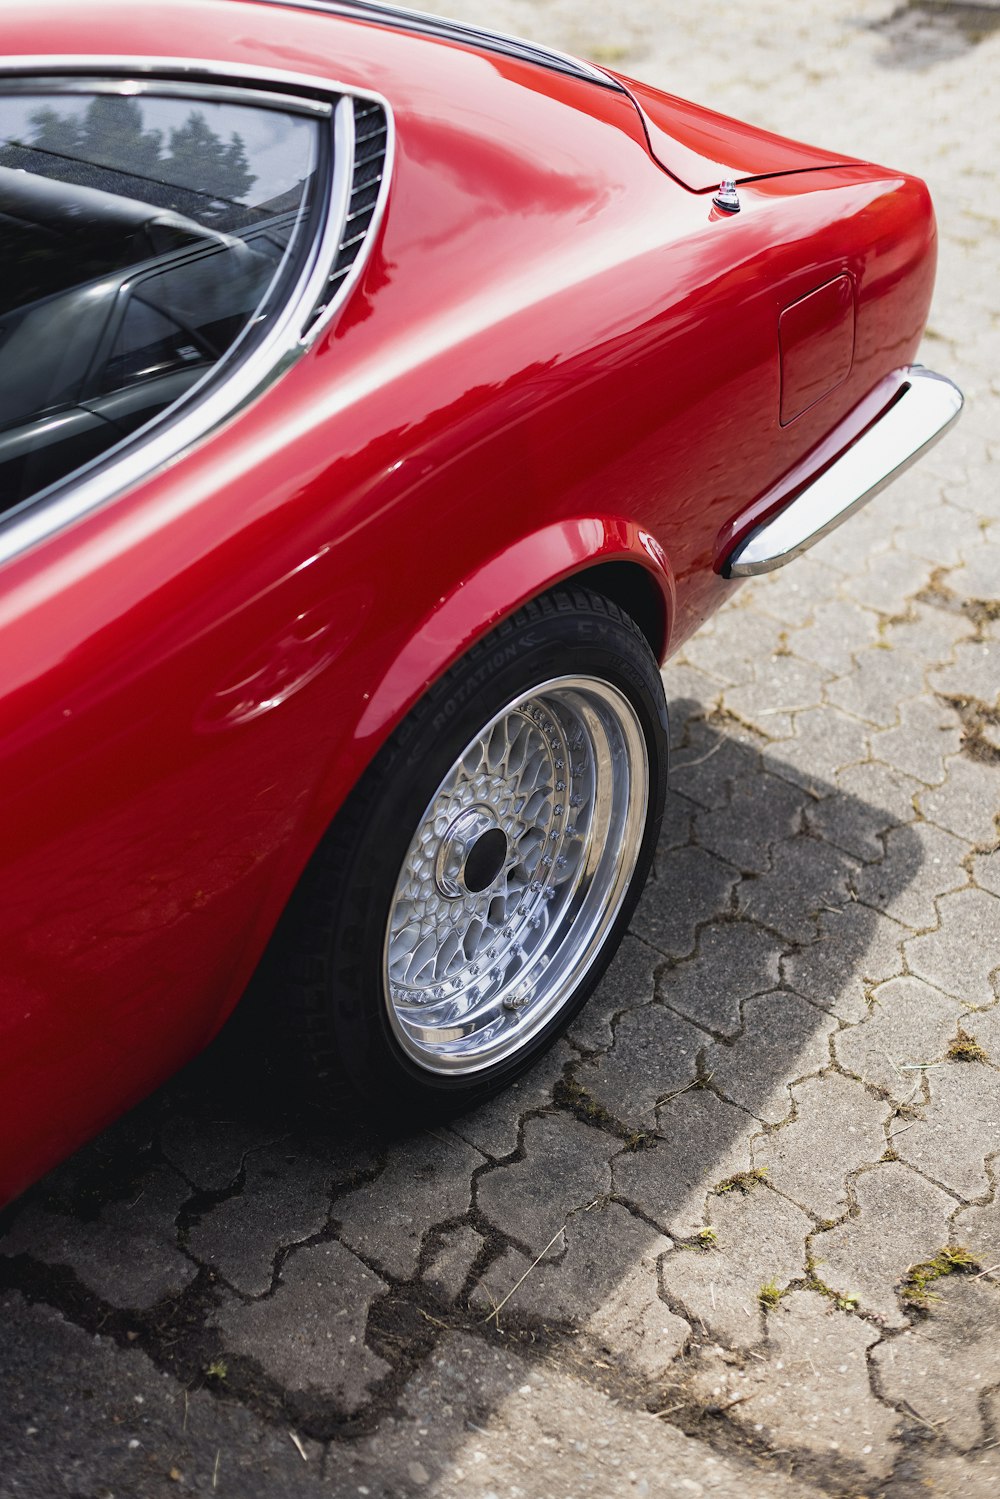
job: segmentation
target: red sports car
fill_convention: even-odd
[[[86,4],[4,5],[0,97],[0,786],[0,1199],[10,1197],[201,1049],[233,1008],[273,938],[272,1003],[321,1091],[399,1113],[467,1107],[509,1081],[551,1041],[591,991],[629,920],[657,839],[666,775],[666,713],[658,665],[750,574],[780,566],[835,526],[943,432],[962,404],[950,381],[913,365],[934,282],[935,226],[926,188],[914,177],[787,141],[534,45],[362,0],[99,0]]]

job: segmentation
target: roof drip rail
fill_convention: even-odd
[[[380,24],[513,57],[617,92],[626,92],[619,82],[596,66],[531,41],[403,7],[380,3],[376,0],[259,0],[259,3],[278,5],[287,8],[315,11],[346,19]]]

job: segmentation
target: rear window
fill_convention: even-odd
[[[289,108],[217,99],[168,87],[136,97],[120,93],[121,85],[94,80],[72,92],[0,92],[0,455],[0,512],[8,511],[103,457],[191,394],[227,356],[250,345],[269,323],[310,242],[323,153],[318,119]]]

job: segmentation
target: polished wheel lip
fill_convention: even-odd
[[[426,806],[403,858],[388,908],[382,954],[382,993],[393,1037],[409,1060],[424,1071],[448,1077],[469,1076],[515,1057],[566,1006],[602,950],[630,886],[645,835],[650,801],[650,765],[646,739],[636,707],[621,689],[604,678],[577,674],[549,678],[511,699],[468,741]],[[509,854],[494,882],[481,891],[467,891],[458,872],[488,822],[507,834]]]

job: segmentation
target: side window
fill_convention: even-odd
[[[81,84],[79,92],[14,91],[0,82],[0,412],[0,514],[107,453],[184,396],[229,352],[261,334],[307,248],[322,154],[319,119],[283,101],[182,96],[171,85],[146,85],[137,97]]]

